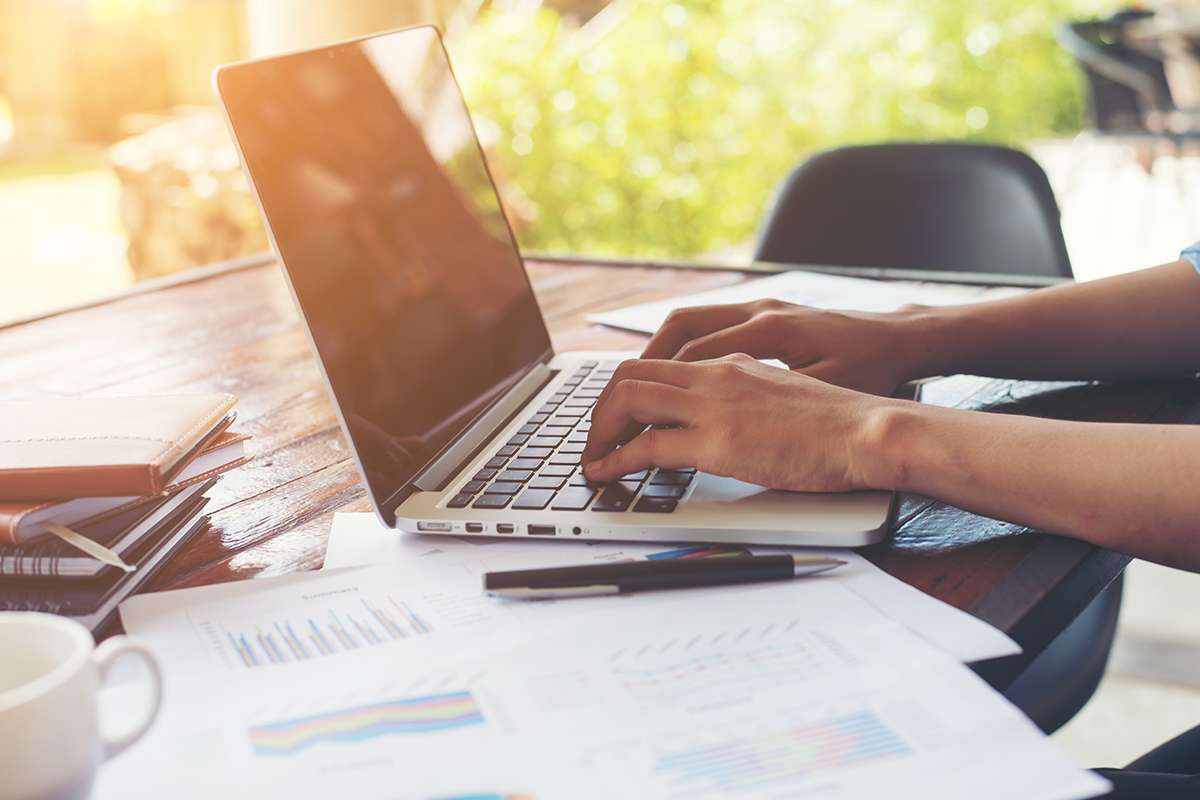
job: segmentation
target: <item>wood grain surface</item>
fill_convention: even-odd
[[[208,524],[151,582],[149,590],[182,587],[320,568],[334,512],[370,509],[278,266],[267,258],[204,271],[193,280],[171,280],[119,297],[0,328],[0,357],[6,373],[3,395],[10,399],[63,395],[225,391],[239,396],[237,429],[251,434],[252,461],[224,477],[213,489]],[[1026,648],[1026,655],[986,674],[1002,686],[1124,568],[1126,558],[1072,540],[981,517],[924,497],[902,497],[893,539],[865,551],[866,556],[897,577],[1010,633]],[[527,265],[557,350],[640,349],[646,338],[587,323],[586,313],[737,283],[749,277],[740,272],[665,267],[533,262]],[[1178,421],[1195,418],[1200,402],[1200,382],[1191,379],[1119,385],[1021,383],[957,377],[929,385],[925,400],[943,405],[1089,420]]]

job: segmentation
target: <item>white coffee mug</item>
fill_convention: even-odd
[[[145,646],[127,637],[116,636],[95,647],[90,631],[74,621],[44,613],[0,612],[0,800],[26,800],[30,798],[87,798],[99,765],[129,747],[147,731],[157,714],[161,699],[161,676],[158,662]],[[143,659],[150,677],[148,706],[139,723],[113,736],[101,731],[96,696],[117,658],[129,654]]]

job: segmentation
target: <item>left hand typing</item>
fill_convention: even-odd
[[[664,360],[632,360],[621,364],[595,406],[588,442],[581,459],[588,479],[608,481],[648,467],[679,468],[689,467],[777,489],[804,491],[843,491],[873,487],[869,472],[873,411],[896,402],[840,388],[804,375],[763,364],[746,355],[740,354],[692,363]]]

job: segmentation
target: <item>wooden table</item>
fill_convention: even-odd
[[[0,328],[0,359],[5,366],[4,395],[10,399],[63,395],[224,391],[239,395],[237,428],[252,435],[253,461],[225,476],[212,490],[208,525],[150,582],[151,589],[166,589],[320,568],[334,512],[370,510],[278,266],[263,257],[140,286],[129,294]],[[899,578],[1008,632],[1027,650],[1024,656],[984,666],[984,675],[1001,687],[1125,567],[1127,558],[1077,542],[983,517],[912,495],[903,500],[893,540],[865,551],[868,558]],[[585,313],[736,283],[748,276],[732,271],[531,262],[528,267],[558,350],[639,349],[645,338],[586,323]],[[1180,421],[1200,410],[1200,382],[1189,380],[1109,386],[1022,383],[958,378],[931,385],[926,398],[939,404],[1095,420]]]

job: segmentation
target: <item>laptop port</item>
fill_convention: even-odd
[[[482,523],[468,522],[465,526],[467,532],[472,533],[480,533],[484,531],[484,526]]]
[[[528,525],[527,530],[529,535],[548,536],[552,536],[556,535],[556,527],[552,525]]]
[[[443,532],[448,532],[452,531],[452,524],[449,522],[418,522],[417,526],[418,531]]]
[[[515,525],[511,524],[500,523],[496,525],[496,532],[499,534],[509,534],[514,533],[515,529]]]

